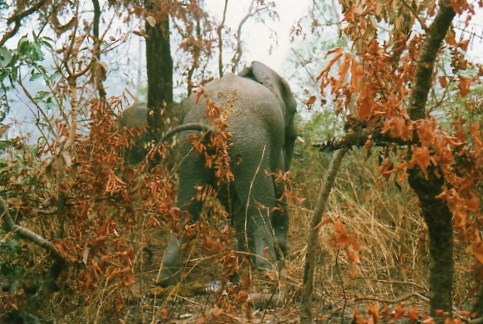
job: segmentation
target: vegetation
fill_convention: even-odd
[[[211,16],[204,3],[196,1],[0,1],[4,27],[0,35],[0,217],[0,322],[153,322],[175,320],[194,322],[281,321],[374,323],[379,321],[477,323],[483,319],[483,253],[481,204],[483,165],[481,64],[469,60],[466,53],[470,46],[481,46],[481,38],[471,31],[472,19],[482,4],[475,1],[365,1],[313,2],[292,30],[293,48],[287,59],[296,72],[290,80],[299,102],[299,139],[290,173],[281,175],[289,184],[288,197],[290,213],[289,252],[281,272],[255,272],[245,254],[237,250],[228,216],[209,188],[199,188],[197,198],[205,204],[198,223],[186,224],[176,203],[176,171],[180,158],[170,144],[155,141],[177,121],[178,109],[174,102],[197,90],[201,100],[211,100],[193,85],[238,69],[245,61],[242,29],[252,22],[278,19],[276,1],[252,1],[235,32],[225,25],[228,12],[241,4],[225,0],[221,17]],[[135,165],[126,162],[124,152],[136,142],[139,131],[118,128],[117,116],[139,95],[126,88],[117,94],[109,90],[120,64],[118,49],[135,37],[145,40],[148,119],[151,138],[146,159]],[[156,285],[169,231],[184,231],[190,238],[190,252],[181,284],[165,289]],[[206,143],[194,137],[193,142],[217,168],[219,181],[232,179],[226,158],[229,134],[214,105],[209,119],[223,131]],[[21,93],[35,118],[35,140],[13,134],[14,125],[5,116],[21,113],[15,94]],[[141,20],[141,26],[132,28],[132,23]],[[289,71],[278,71],[289,79]],[[236,273],[239,282],[230,282]]]

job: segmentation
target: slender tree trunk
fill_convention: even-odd
[[[342,148],[335,152],[332,158],[323,184],[320,192],[312,218],[307,246],[306,259],[304,267],[303,286],[301,305],[300,320],[301,323],[312,323],[312,306],[313,284],[313,277],[315,265],[315,259],[317,244],[317,239],[319,231],[319,227],[318,226],[322,219],[323,214],[326,208],[328,198],[334,183],[340,165],[344,156],[348,150],[347,148]]]
[[[146,0],[145,6],[148,11],[153,12],[156,19],[156,23],[153,27],[147,20],[145,25],[146,29],[146,56],[148,87],[148,124],[153,137],[163,131],[163,125],[164,110],[173,100],[173,63],[170,50],[170,36],[169,13],[163,9],[156,7],[156,1],[150,0]]]
[[[417,195],[421,204],[423,216],[428,228],[430,243],[430,315],[437,318],[437,322],[442,322],[445,315],[439,311],[445,312],[446,316],[451,315],[452,306],[453,260],[452,213],[444,202],[435,198],[440,192],[445,180],[437,169],[438,168],[428,168],[428,177],[424,176],[419,168],[410,170],[409,175],[409,183]],[[441,45],[455,14],[452,8],[447,5],[451,2],[447,0],[441,2],[439,10],[426,35],[417,66],[413,89],[410,99],[410,106],[408,110],[410,117],[414,121],[425,118],[426,114],[425,108],[429,91],[432,85],[434,65]]]

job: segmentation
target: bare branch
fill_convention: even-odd
[[[56,141],[56,142],[60,144],[60,139],[58,135],[54,130],[54,126],[53,126],[44,109],[40,106],[24,84],[21,77],[18,77],[18,82],[28,99],[32,102],[43,117]],[[47,138],[41,129],[39,127],[39,130],[43,135],[46,139]],[[49,144],[49,149],[51,148]]]
[[[235,53],[232,59],[232,72],[234,73],[237,71],[239,63],[241,59],[242,55],[242,44],[241,37],[242,29],[244,25],[247,21],[250,18],[257,15],[258,13],[263,11],[263,10],[267,9],[266,7],[262,7],[254,8],[255,6],[255,1],[252,1],[252,2],[249,9],[247,14],[241,20],[236,33],[237,45]]]
[[[309,237],[307,243],[306,259],[304,268],[303,287],[301,305],[301,313],[300,317],[301,323],[310,323],[312,320],[312,309],[313,278],[315,263],[315,257],[317,245],[317,240],[319,229],[319,225],[326,207],[329,195],[335,181],[336,175],[344,156],[348,150],[346,147],[335,152],[332,158],[315,207],[311,222]]]
[[[449,6],[450,1],[444,1],[440,4],[439,11],[430,27],[423,45],[418,63],[416,68],[416,72],[413,89],[410,99],[410,106],[407,110],[412,121],[424,118],[426,113],[425,108],[429,91],[432,85],[434,67],[437,55],[448,29],[455,15],[455,11]]]
[[[8,18],[7,20],[7,24],[9,24],[15,21],[16,22],[28,16],[33,13],[39,9],[45,4],[46,0],[40,0],[40,1],[34,4],[30,8],[18,13],[17,13],[13,16]]]
[[[101,10],[100,5],[98,0],[92,0],[94,8],[93,34],[94,42],[93,61],[95,62],[94,66],[94,70],[92,74],[94,83],[98,90],[99,96],[102,100],[106,97],[106,93],[105,89],[103,85],[103,77],[105,80],[104,74],[105,76],[105,71],[102,71],[102,65],[100,64],[101,52],[101,40],[99,37],[99,26],[100,22]]]
[[[222,20],[220,24],[217,29],[218,39],[219,58],[218,62],[219,72],[220,79],[223,75],[223,62],[222,58],[223,52],[222,53],[223,47],[222,34],[222,30],[224,27],[225,22],[226,18],[226,14],[228,5],[228,0],[225,0],[225,3],[223,13]]]
[[[8,32],[4,34],[4,35],[0,40],[0,47],[1,47],[11,38],[16,35],[20,27],[22,19],[32,14],[38,10],[45,4],[47,0],[40,0],[40,1],[34,4],[29,8],[21,12],[17,13],[16,13],[7,19],[7,24],[9,25],[14,22],[14,27]]]
[[[338,150],[344,148],[350,148],[353,146],[358,147],[362,147],[366,145],[367,141],[372,141],[371,146],[385,146],[388,144],[392,143],[403,146],[406,145],[411,145],[419,143],[418,139],[414,138],[411,140],[404,140],[400,138],[394,138],[387,134],[383,133],[379,130],[372,131],[365,129],[359,131],[345,134],[346,135],[332,139],[327,140],[321,143],[313,144],[313,146],[319,148],[320,151],[327,152]]]
[[[53,247],[50,242],[41,236],[34,232],[28,229],[21,226],[15,224],[10,214],[6,208],[4,200],[0,196],[0,217],[3,221],[4,228],[8,231],[16,233],[25,239],[35,244],[44,249],[55,257],[61,260],[65,260]]]

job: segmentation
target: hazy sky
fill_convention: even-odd
[[[249,62],[253,60],[257,60],[265,62],[276,70],[280,70],[282,63],[286,60],[286,56],[290,53],[289,51],[291,43],[290,38],[290,31],[295,22],[303,16],[307,14],[307,8],[312,0],[275,0],[276,8],[279,18],[274,20],[269,18],[264,18],[264,23],[258,22],[252,17],[244,26],[242,32],[242,40],[245,45],[244,59]],[[229,1],[226,20],[226,25],[235,32],[240,22],[247,13],[251,1]],[[225,0],[205,0],[211,14],[214,14],[221,19],[224,4]],[[276,31],[276,40],[272,38],[269,29]],[[278,40],[278,45],[274,42]]]
[[[283,76],[288,78],[291,72],[286,69],[289,56],[292,55],[290,48],[292,44],[290,37],[290,31],[295,22],[307,13],[307,9],[312,0],[275,0],[279,20],[265,17],[263,23],[252,17],[246,23],[242,31],[242,39],[244,46],[243,59],[246,63],[255,60],[262,61],[278,71]],[[145,79],[144,67],[145,63],[144,42],[142,38],[133,35],[129,40],[115,55],[116,59],[106,57],[112,72],[117,68],[119,72],[113,72],[107,81],[109,95],[120,95],[126,88],[135,93],[139,74]],[[251,0],[237,1],[229,0],[226,21],[226,26],[234,33],[243,17],[247,14]],[[482,42],[483,16],[483,10],[479,9],[471,24],[472,31],[481,36],[474,39],[468,53],[469,58],[483,63],[483,46]],[[32,125],[34,116],[21,101],[28,102],[22,92],[16,94],[12,94],[12,98],[17,100],[15,117],[19,120],[26,121]],[[225,0],[205,0],[207,11],[221,21]],[[126,32],[130,27],[119,25]],[[173,55],[176,61],[176,50],[173,46]],[[134,26],[143,21],[131,22]],[[32,31],[22,31],[19,35],[25,34]],[[275,31],[276,36],[270,30]]]

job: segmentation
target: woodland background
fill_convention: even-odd
[[[481,203],[483,167],[481,57],[477,50],[482,43],[481,1],[377,0],[312,1],[288,30],[292,48],[283,55],[284,65],[275,68],[289,83],[298,101],[298,140],[291,172],[282,176],[288,181],[291,220],[289,254],[280,273],[255,274],[236,252],[228,220],[213,197],[205,196],[204,219],[192,228],[193,249],[187,264],[187,275],[179,286],[163,289],[155,285],[168,232],[180,224],[176,203],[176,145],[157,145],[156,139],[179,121],[178,103],[202,83],[243,67],[257,50],[246,46],[257,34],[249,31],[254,26],[274,39],[273,55],[277,55],[277,31],[269,28],[278,18],[278,1],[220,1],[216,15],[210,1],[97,1],[38,0],[34,1],[0,1],[0,123],[0,288],[0,317],[3,322],[37,323],[50,322],[331,322],[338,323],[415,322],[481,323],[483,316],[483,255]],[[117,116],[136,100],[147,102],[151,154],[138,165],[126,163],[123,152],[134,143],[138,132],[117,128]],[[146,68],[125,57],[120,49],[136,46],[145,41]],[[230,29],[224,22],[231,11],[238,12],[241,20]],[[236,270],[242,279],[236,287],[226,284],[226,277]],[[16,123],[6,116],[28,115],[35,123]],[[209,283],[222,289],[205,289]]]

